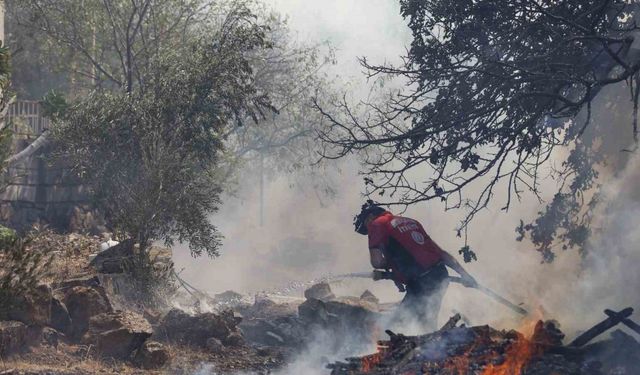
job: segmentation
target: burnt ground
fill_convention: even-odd
[[[370,342],[379,330],[380,316],[389,308],[367,291],[358,297],[335,297],[328,284],[314,285],[305,292],[305,300],[298,302],[279,302],[267,296],[256,296],[252,299],[230,291],[211,297],[196,290],[176,295],[185,311],[168,306],[148,308],[126,297],[127,288],[120,274],[104,273],[105,267],[88,265],[100,242],[98,238],[74,234],[62,235],[45,232],[30,245],[32,250],[52,254],[53,260],[51,270],[42,281],[47,285],[24,300],[24,306],[7,321],[0,321],[0,375],[35,374],[269,374],[285,367],[307,348],[315,333],[322,332],[329,338],[323,342],[336,353],[355,342]],[[389,339],[378,342],[378,352],[334,362],[321,361],[333,375],[429,374],[434,375],[640,375],[640,346],[636,336],[610,329],[618,325],[626,325],[640,334],[640,328],[633,320],[633,309],[629,308],[618,312],[606,310],[601,322],[568,344],[553,321],[538,321],[530,338],[517,331],[499,331],[487,326],[466,327],[460,316],[455,316],[438,331],[420,336],[406,336],[388,331]],[[108,265],[110,272],[119,267],[111,261]],[[58,315],[52,314],[53,306],[57,306]],[[69,315],[61,319],[61,311]]]

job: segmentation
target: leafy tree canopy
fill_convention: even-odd
[[[591,122],[591,103],[603,87],[627,81],[637,113],[639,57],[637,45],[638,6],[627,1],[593,0],[518,0],[514,1],[482,0],[400,0],[401,11],[411,30],[413,39],[402,66],[378,66],[361,59],[370,77],[384,76],[401,77],[407,84],[406,89],[392,94],[384,103],[366,103],[364,108],[355,108],[344,101],[336,103],[333,109],[318,105],[319,109],[331,123],[321,136],[332,146],[326,153],[326,157],[341,157],[355,151],[365,151],[366,163],[365,180],[370,192],[386,196],[390,204],[410,204],[436,199],[445,201],[447,209],[464,208],[468,214],[458,230],[464,229],[475,214],[487,206],[501,185],[506,192],[503,207],[507,209],[515,197],[519,198],[524,191],[540,193],[540,169],[559,145],[573,150],[562,171],[565,191],[559,193],[538,221],[519,228],[523,234],[529,233],[547,261],[553,259],[551,244],[558,235],[570,245],[582,244],[588,235],[588,218],[578,214],[585,212],[583,193],[593,188],[597,175],[592,166],[602,160],[581,137]],[[637,138],[637,114],[628,129],[629,139]],[[479,193],[469,193],[473,184],[480,186]]]
[[[111,25],[111,15],[118,20],[131,19],[128,23],[115,22],[110,31],[115,60],[108,59],[105,51],[100,51],[100,59],[95,60],[90,51],[83,52],[85,39],[80,35],[65,36],[74,26],[54,24],[66,30],[57,32],[44,28],[45,35],[67,45],[71,50],[84,56],[80,61],[96,73],[93,90],[66,105],[53,95],[46,99],[55,122],[51,130],[57,155],[74,169],[91,192],[97,205],[120,236],[135,238],[143,251],[154,240],[188,242],[193,255],[217,255],[221,236],[207,218],[217,210],[222,183],[218,170],[226,131],[231,126],[243,125],[247,119],[257,121],[274,109],[267,94],[256,85],[255,74],[249,59],[258,50],[272,48],[266,34],[268,30],[245,4],[239,3],[217,10],[215,22],[211,23],[200,12],[209,14],[215,10],[209,2],[159,1],[85,2],[101,10],[102,19],[94,27]],[[199,31],[196,37],[176,41],[165,35],[170,25],[179,25]],[[74,8],[76,2],[33,2],[27,3],[43,17],[56,13],[50,9],[38,10],[40,6],[66,6],[69,12],[81,11]],[[120,56],[117,49],[134,51]],[[58,17],[68,17],[61,9]],[[201,22],[190,23],[201,18]]]

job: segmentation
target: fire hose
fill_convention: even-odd
[[[522,315],[528,315],[528,311],[520,306],[516,305],[498,294],[492,290],[488,288],[478,284],[473,287],[481,292],[514,311]],[[462,280],[460,277],[452,276],[448,276],[449,281],[462,284]]]
[[[528,311],[520,306],[516,305],[492,290],[477,283],[473,288],[482,292],[496,301],[516,312],[522,315],[528,315]],[[375,280],[388,279],[392,279],[392,272],[376,270],[372,272],[354,273],[343,275],[345,277],[372,278]],[[461,277],[453,276],[449,276],[448,280],[455,283],[464,284]]]

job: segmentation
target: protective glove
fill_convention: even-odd
[[[387,271],[379,270],[374,270],[372,273],[372,277],[374,281],[389,279]]]

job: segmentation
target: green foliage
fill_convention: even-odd
[[[463,259],[465,263],[469,263],[473,261],[477,261],[477,257],[475,252],[467,245],[465,245],[457,252],[464,257],[463,258]]]
[[[47,117],[54,120],[58,118],[62,118],[65,112],[69,106],[66,99],[62,93],[54,90],[51,90],[43,97],[40,103],[43,113],[42,112],[43,117]]]
[[[167,265],[157,262],[147,254],[139,254],[126,261],[123,268],[131,286],[131,294],[124,297],[144,306],[165,308],[170,307],[170,303],[172,298],[178,289],[172,264]]]
[[[97,206],[106,216],[108,221],[121,236],[134,238],[144,250],[152,240],[162,240],[170,246],[174,241],[188,242],[193,255],[217,255],[221,237],[207,218],[218,208],[221,183],[216,177],[216,168],[223,145],[223,133],[230,123],[241,124],[245,118],[258,118],[273,109],[267,96],[255,88],[253,71],[246,57],[249,52],[270,46],[265,39],[265,29],[246,8],[232,10],[217,32],[211,35],[211,40],[200,40],[189,43],[186,49],[165,49],[150,59],[143,73],[145,80],[137,83],[131,91],[95,92],[83,100],[69,106],[51,131],[58,146],[57,154],[69,162],[92,192]]]
[[[17,233],[13,230],[4,226],[0,225],[0,250],[6,249],[13,245],[17,240]]]
[[[99,0],[72,1],[46,0],[6,0],[7,28],[9,32],[9,42],[20,50],[17,57],[20,64],[17,74],[20,92],[30,98],[39,98],[52,88],[69,93],[75,96],[96,88],[105,89],[122,88],[129,91],[145,78],[145,67],[158,51],[159,45],[177,49],[189,38],[197,35],[214,2],[209,0],[142,0],[138,1],[120,0],[103,1]]]
[[[3,41],[0,41],[0,86],[3,91],[8,87],[9,83],[11,69],[10,68],[9,60],[10,56],[8,47],[5,45],[3,45]]]
[[[14,95],[10,88],[11,67],[9,63],[10,55],[8,48],[6,46],[2,45],[3,41],[0,41],[0,111],[5,110],[13,98]],[[0,172],[5,172],[4,171],[6,166],[4,161],[11,155],[12,133],[4,118],[0,117]],[[6,173],[1,173],[0,182],[0,187],[4,188],[6,185]]]
[[[530,232],[540,251],[548,256],[550,239],[559,237],[570,246],[579,246],[588,235],[588,215],[583,194],[592,187],[593,165],[602,160],[581,143],[583,134],[592,125],[591,102],[605,86],[627,82],[636,113],[629,125],[629,132],[637,142],[640,61],[631,47],[640,15],[637,5],[623,1],[589,0],[529,1],[475,0],[400,0],[401,14],[407,20],[414,40],[401,66],[377,66],[361,60],[370,77],[401,77],[407,88],[398,93],[394,92],[382,103],[372,102],[356,108],[345,101],[336,102],[334,112],[318,105],[330,124],[321,136],[333,147],[325,156],[342,157],[359,150],[365,158],[368,193],[387,193],[388,203],[409,204],[432,200],[443,200],[446,209],[461,209],[467,212],[458,229],[464,229],[476,214],[487,207],[497,197],[504,197],[499,203],[505,211],[527,191],[540,200],[542,166],[551,159],[558,147],[577,148],[567,161],[558,186],[560,193],[544,214],[545,218],[522,229]],[[611,131],[609,127],[602,134],[605,138]],[[570,186],[572,178],[577,186]]]

